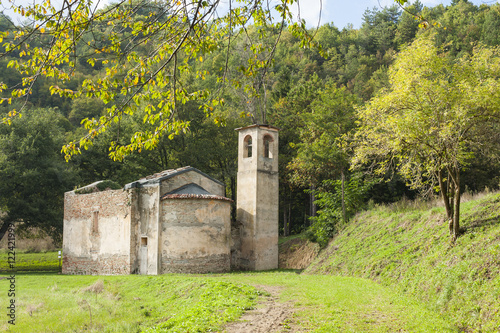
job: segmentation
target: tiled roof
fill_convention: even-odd
[[[262,128],[266,128],[270,130],[279,131],[280,131],[280,129],[274,126],[265,124],[253,124],[244,127],[236,128],[235,131],[239,131],[244,130],[251,128],[257,127]]]
[[[166,194],[161,197],[161,200],[172,199],[202,199],[217,200],[228,201],[232,202],[232,200],[228,198],[221,196],[209,194]]]

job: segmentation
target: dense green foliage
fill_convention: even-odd
[[[362,174],[358,173],[351,176],[350,180],[343,185],[342,180],[328,180],[324,181],[320,190],[317,190],[316,198],[316,202],[320,209],[317,216],[311,217],[313,223],[306,233],[310,240],[316,242],[322,247],[326,246],[331,238],[337,233],[339,229],[363,207],[369,192],[372,183],[363,179]]]
[[[63,210],[63,193],[74,184],[75,178],[71,166],[67,165],[59,152],[64,140],[65,130],[71,126],[66,118],[53,109],[39,109],[35,108],[28,111],[10,126],[0,126],[0,190],[0,210],[7,212],[2,218],[5,223],[23,221],[21,228],[39,227],[53,238],[56,243],[60,243],[61,237]]]
[[[498,41],[499,5],[474,5],[466,1],[455,1],[449,6],[424,7],[418,0],[403,11],[397,7],[366,10],[361,28],[339,28],[330,23],[307,31],[322,48],[304,48],[304,36],[275,25],[263,27],[249,26],[240,33],[233,31],[230,46],[225,38],[221,45],[203,44],[205,53],[179,54],[177,65],[186,71],[175,71],[172,63],[165,67],[166,74],[178,73],[177,79],[144,91],[133,112],[124,117],[114,118],[121,112],[115,108],[131,94],[122,95],[113,87],[112,96],[104,98],[100,84],[121,85],[111,80],[113,66],[123,63],[119,80],[128,82],[133,90],[145,84],[136,61],[153,56],[150,43],[138,32],[148,11],[152,12],[155,24],[165,18],[156,2],[140,2],[140,9],[125,22],[120,21],[124,12],[116,12],[112,21],[124,23],[122,31],[112,24],[108,27],[102,22],[94,22],[94,41],[84,34],[77,45],[77,62],[56,67],[60,75],[71,73],[73,79],[62,82],[41,75],[34,81],[25,99],[0,104],[0,117],[8,118],[12,126],[0,125],[3,139],[21,125],[25,131],[35,131],[37,119],[27,110],[21,119],[12,112],[23,107],[39,113],[49,112],[58,118],[47,125],[54,137],[44,144],[47,155],[36,159],[53,165],[48,170],[57,170],[57,182],[48,174],[28,183],[32,188],[15,185],[35,176],[24,172],[28,162],[32,168],[39,163],[13,157],[12,153],[0,147],[0,174],[16,175],[17,183],[0,184],[0,210],[8,213],[13,221],[34,221],[32,225],[45,226],[47,231],[60,235],[62,192],[107,178],[123,185],[161,170],[191,165],[226,183],[226,195],[235,200],[237,138],[233,129],[254,122],[266,122],[280,128],[280,229],[282,234],[301,232],[311,225],[309,217],[318,215],[317,221],[327,221],[329,232],[316,236],[325,237],[335,230],[332,218],[340,213],[344,221],[349,214],[341,186],[325,185],[344,180],[344,186],[354,177],[348,167],[352,153],[352,134],[357,131],[357,111],[390,86],[389,70],[403,49],[411,53],[408,44],[432,34],[443,62],[458,63],[481,43],[495,47]],[[465,148],[474,148],[474,158],[460,167],[460,188],[478,192],[486,187],[497,188],[500,182],[500,165],[497,155],[480,144],[473,147],[467,141]],[[370,199],[376,203],[397,201],[403,196],[415,196],[401,178],[393,177],[391,170],[380,178],[389,181],[375,184],[355,207],[359,209]],[[66,164],[60,163],[60,146],[88,135],[89,129],[80,124],[91,122],[97,126],[105,120],[116,119],[106,124],[107,130],[92,139],[93,144]],[[119,44],[107,44],[100,38],[109,31],[116,38],[136,38],[140,46],[126,49],[127,43],[120,44],[132,58],[128,64],[117,56],[117,50],[105,49],[99,59],[89,55],[89,47],[112,48]],[[20,82],[22,76],[12,67],[6,67],[11,60],[20,61],[21,47],[0,58],[0,81],[10,87]],[[180,127],[168,130],[157,138],[154,133],[161,122],[151,124],[163,106],[158,108],[163,98],[170,108],[175,103],[175,112],[165,112],[164,117],[174,117]],[[29,212],[43,212],[36,200],[37,195],[60,206],[50,215],[44,213],[35,220],[29,216],[14,215],[22,206]],[[120,162],[109,159],[110,141],[130,153]],[[0,16],[0,25],[5,41],[10,41],[14,27],[5,17]],[[42,47],[51,32],[36,30],[39,40],[32,47]],[[187,92],[203,94],[210,91],[216,93],[209,99],[186,98]],[[69,97],[84,81],[92,93]],[[32,147],[14,138],[12,144],[38,150],[36,141]],[[156,150],[144,149],[150,133]],[[50,201],[47,186],[36,183],[46,179],[52,187]],[[1,98],[10,99],[12,91],[4,90]],[[48,92],[54,84],[62,94]],[[315,201],[322,193],[331,199]],[[254,49],[257,40],[263,53]],[[148,66],[159,66],[156,58]],[[130,141],[137,131],[143,134]],[[417,21],[410,13],[420,14]],[[27,193],[19,197],[19,188]]]
[[[391,206],[379,206],[360,214],[335,237],[328,247],[306,271],[307,273],[355,276],[369,278],[426,302],[431,309],[438,311],[450,319],[461,332],[497,332],[500,319],[500,265],[498,259],[500,255],[500,193],[495,193],[462,203],[462,219],[466,234],[453,243],[447,239],[444,216],[444,207],[421,201],[402,201]]]
[[[219,1],[208,0],[178,1],[150,0],[121,1],[108,4],[102,9],[92,0],[67,1],[61,4],[46,0],[39,3],[10,2],[11,8],[27,21],[22,25],[0,32],[0,42],[4,41],[0,55],[15,55],[8,63],[8,67],[16,69],[22,76],[22,80],[12,85],[1,82],[0,92],[10,92],[0,102],[10,104],[18,99],[29,100],[39,79],[47,78],[48,88],[46,92],[67,99],[98,98],[101,103],[84,103],[83,108],[88,110],[88,105],[104,107],[106,111],[87,119],[78,104],[72,109],[71,119],[76,120],[83,117],[84,133],[61,148],[67,160],[92,146],[97,138],[124,120],[132,118],[139,110],[145,126],[139,127],[124,140],[118,138],[107,143],[110,158],[120,160],[134,151],[150,150],[156,148],[163,137],[172,137],[186,131],[191,122],[178,117],[177,109],[190,102],[198,103],[207,114],[212,114],[215,107],[224,104],[224,99],[219,92],[227,85],[245,90],[244,97],[249,99],[252,116],[265,123],[265,116],[254,101],[265,90],[264,79],[272,61],[276,45],[285,28],[300,41],[302,47],[315,47],[321,53],[321,49],[308,33],[303,20],[295,21],[290,8],[296,0],[287,0],[272,6],[266,5],[260,0],[246,0],[230,1],[228,9],[222,10]],[[244,42],[244,54],[237,59],[238,65],[230,67],[238,73],[238,78],[233,77],[228,69],[230,52],[241,46],[240,41]],[[217,51],[223,57],[216,68],[204,68],[205,57]],[[9,124],[18,113],[18,109],[14,108],[2,118],[2,122]],[[210,86],[192,84],[193,79],[205,80],[209,74],[213,79]],[[86,76],[89,69],[97,71]],[[254,42],[258,38],[267,42]],[[25,102],[20,109],[25,109]]]

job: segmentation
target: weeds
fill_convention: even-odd
[[[44,303],[38,303],[40,304],[36,305],[31,304],[27,305],[26,310],[28,314],[30,317],[41,308],[43,307]]]
[[[78,301],[77,300],[77,304],[84,310],[88,310],[89,314],[90,322],[90,326],[92,326],[92,310],[90,304],[86,301],[88,300],[83,299]]]
[[[102,293],[104,289],[104,284],[102,280],[97,280],[95,283],[90,286],[87,287],[82,289],[82,292],[86,292],[95,293],[96,295]]]

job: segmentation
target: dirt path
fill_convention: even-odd
[[[290,332],[290,333],[301,332],[296,326],[293,321],[293,314],[294,310],[292,302],[285,303],[279,302],[279,295],[282,288],[274,286],[255,285],[257,289],[268,292],[271,296],[260,296],[256,309],[247,312],[237,321],[227,325],[224,332],[229,333],[250,333]]]

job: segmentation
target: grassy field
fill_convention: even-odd
[[[369,280],[359,278],[298,274],[294,272],[266,272],[262,273],[252,273],[230,274],[218,277],[226,281],[250,283],[256,285],[273,285],[283,287],[282,296],[282,301],[293,301],[297,310],[295,319],[305,331],[310,332],[431,332],[456,332],[453,326],[435,313],[426,309],[424,305]]]
[[[329,246],[305,272],[313,274],[325,274],[362,277],[371,279],[424,302],[433,310],[440,313],[451,321],[462,332],[500,332],[500,193],[495,193],[462,203],[461,210],[463,233],[454,244],[450,243],[446,224],[444,220],[445,213],[443,207],[408,202],[399,203],[389,207],[379,207],[360,214],[331,242]]]
[[[262,285],[281,286],[281,302],[293,302],[296,313],[289,320],[305,331],[318,332],[454,332],[454,328],[439,316],[422,305],[369,280],[343,277],[302,275],[295,272],[274,271],[255,273],[235,273],[219,275],[105,276],[66,276],[54,274],[17,274],[16,279],[16,323],[15,328],[8,324],[5,315],[0,323],[0,331],[5,332],[204,332],[222,331],[225,323],[237,319],[243,312],[256,306]],[[6,292],[10,282],[4,278],[0,283],[0,303],[2,307],[10,302]],[[282,326],[285,333],[289,323],[284,322]]]
[[[58,255],[58,251],[35,253],[24,253],[16,250],[15,261],[15,266],[18,271],[33,271],[56,272],[60,271]],[[8,263],[8,251],[2,250],[0,253],[0,272],[6,272],[10,271]]]
[[[253,287],[208,278],[185,276],[108,276],[104,277],[88,276],[74,276],[31,274],[17,274],[16,279],[16,323],[15,327],[7,323],[7,318],[0,325],[0,331],[5,332],[154,332],[203,332],[219,329],[224,322],[236,319],[246,310],[254,307],[259,292]],[[9,280],[0,280],[1,304],[8,304],[7,292]],[[159,329],[149,329],[155,327]]]

